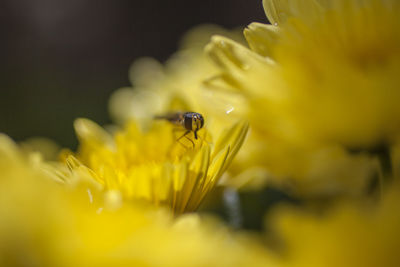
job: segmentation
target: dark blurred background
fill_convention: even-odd
[[[51,138],[63,146],[74,147],[76,142],[72,126],[73,120],[78,117],[87,117],[101,124],[108,124],[107,100],[111,93],[120,87],[128,85],[128,68],[137,57],[148,56],[164,61],[177,49],[180,38],[188,30],[197,24],[214,23],[230,29],[246,25],[253,21],[266,21],[260,0],[214,0],[192,1],[185,0],[169,1],[99,0],[0,0],[0,31],[1,35],[0,48],[0,130],[18,141],[34,136],[43,136]]]

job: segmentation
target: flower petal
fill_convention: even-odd
[[[262,56],[267,57],[272,57],[272,47],[276,44],[278,37],[279,27],[272,25],[264,24],[255,22],[250,24],[244,31],[244,35],[251,49]]]
[[[87,141],[99,143],[112,143],[112,138],[110,134],[104,130],[104,129],[94,122],[88,119],[83,118],[79,118],[74,121],[74,126],[76,133],[78,137],[81,141]]]
[[[322,9],[321,5],[318,1],[314,0],[263,0],[263,4],[264,10],[269,21],[274,25],[278,25],[284,23],[288,18],[293,17],[300,17],[306,20],[312,20],[319,16]]]

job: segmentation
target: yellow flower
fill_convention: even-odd
[[[133,205],[122,202],[116,192],[103,193],[96,183],[82,172],[76,172],[68,183],[55,183],[52,176],[46,171],[41,171],[41,165],[32,161],[7,137],[0,134],[0,266],[185,266],[263,266],[269,262],[264,248],[250,237],[244,234],[235,234],[213,220],[202,219],[195,215],[185,215],[175,220],[169,212],[141,205],[137,203]]]
[[[313,192],[348,191],[363,192],[377,171],[376,159],[364,153],[349,153],[348,148],[366,150],[393,141],[400,131],[400,107],[397,103],[400,93],[398,89],[400,68],[400,23],[397,17],[400,7],[398,1],[381,1],[375,0],[355,1],[292,1],[264,0],[264,6],[271,25],[252,23],[244,32],[250,49],[224,37],[214,36],[206,50],[220,70],[207,85],[216,91],[224,91],[243,97],[243,116],[249,118],[252,131],[248,142],[254,147],[249,147],[248,158],[249,166],[263,166],[275,177],[281,177],[293,184],[294,191],[300,188]]]
[[[371,179],[377,172],[377,160],[364,153],[358,154],[350,154],[341,144],[319,142],[305,138],[303,134],[286,120],[287,107],[281,103],[285,93],[276,84],[280,84],[280,78],[277,73],[279,67],[269,58],[265,58],[225,37],[215,36],[206,49],[210,55],[221,69],[217,86],[213,83],[207,85],[218,91],[221,86],[232,93],[241,95],[246,99],[245,103],[247,112],[241,115],[250,119],[251,131],[245,147],[241,152],[244,156],[241,168],[248,171],[232,180],[236,183],[242,183],[251,182],[251,178],[259,179],[265,179],[269,182],[281,184],[298,193],[313,194],[361,193],[365,191]]]
[[[266,131],[270,128],[270,116],[279,116],[280,123],[276,125],[283,134],[292,139],[304,138],[325,142],[338,142],[351,147],[364,148],[392,141],[400,128],[400,109],[395,99],[399,99],[400,95],[398,88],[400,68],[400,23],[397,17],[400,6],[398,1],[382,1],[376,0],[352,1],[288,1],[264,0],[264,6],[268,17],[274,25],[252,24],[245,30],[245,35],[250,47],[255,53],[249,51],[243,52],[234,47],[228,42],[225,50],[231,49],[232,57],[218,60],[225,68],[229,67],[226,82],[245,93],[251,105],[255,106],[251,115],[255,119],[255,123]],[[213,41],[216,45],[224,41],[217,38]]]
[[[400,202],[400,189],[396,183],[384,196],[380,203],[357,203],[345,202],[338,205],[332,210],[317,214],[305,210],[282,208],[278,210],[270,218],[269,222],[273,224],[284,250],[277,266],[288,266],[292,267],[309,266],[389,266],[400,266],[400,257],[398,250],[400,243],[400,216],[398,209]]]
[[[106,191],[119,191],[126,200],[146,200],[157,206],[168,206],[176,213],[196,210],[208,193],[214,188],[240,148],[246,135],[248,126],[246,123],[238,123],[229,128],[217,140],[204,129],[199,131],[199,137],[197,141],[193,136],[177,140],[185,132],[175,133],[172,124],[165,122],[154,123],[147,131],[141,130],[135,122],[131,121],[123,130],[116,132],[113,136],[91,121],[84,119],[77,119],[74,126],[81,144],[76,158],[71,155],[66,158],[67,166],[73,171],[82,170],[103,186]]]
[[[150,58],[139,59],[132,65],[129,76],[133,87],[120,88],[112,96],[109,103],[110,113],[115,121],[121,124],[130,119],[138,120],[143,125],[150,124],[153,116],[176,110],[187,111],[194,111],[203,114],[206,118],[207,129],[214,135],[219,135],[221,130],[228,127],[240,119],[246,119],[243,115],[243,96],[236,94],[227,94],[223,91],[211,90],[206,85],[214,80],[214,75],[218,73],[218,69],[204,52],[204,47],[213,34],[221,34],[236,40],[240,43],[244,42],[244,37],[233,31],[227,31],[217,26],[203,25],[193,29],[184,37],[181,49],[176,53],[163,65]],[[248,156],[252,153],[252,149],[245,149],[240,151],[228,171],[228,176],[236,176],[248,168],[249,164]],[[254,185],[253,180],[261,180],[262,184],[264,179],[254,179],[254,175],[264,177],[265,171],[255,168],[251,172],[249,180],[249,173],[245,173],[238,179],[224,179],[224,183],[238,187],[249,184],[250,179]],[[245,147],[259,147],[257,142],[251,142],[251,144],[247,143]]]

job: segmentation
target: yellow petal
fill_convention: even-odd
[[[189,168],[189,177],[186,182],[183,189],[184,193],[182,197],[183,203],[185,203],[185,207],[184,205],[185,210],[195,210],[201,202],[201,191],[204,187],[205,182],[207,176],[210,160],[210,149],[208,145],[205,145],[195,157],[192,162]]]
[[[80,140],[85,141],[90,140],[91,142],[102,143],[106,143],[104,144],[111,143],[112,138],[108,132],[107,132],[101,127],[99,125],[88,119],[80,118],[81,119],[76,119],[74,123],[74,127],[77,135]]]
[[[231,89],[237,92],[238,90],[244,94],[254,93],[249,87],[257,91],[261,88],[257,87],[252,88],[250,81],[258,75],[262,75],[262,77],[268,76],[268,68],[272,67],[274,63],[271,59],[263,57],[236,42],[221,36],[213,36],[210,43],[206,46],[205,50],[214,62],[221,68],[222,72],[214,81],[210,81],[209,84],[218,83],[216,87],[224,87],[225,84],[227,89]],[[241,90],[245,88],[247,90]]]
[[[319,2],[315,0],[263,0],[263,5],[265,13],[271,24],[275,25],[279,25],[286,22],[287,19],[291,17],[300,17],[305,20],[313,20],[320,16],[322,10],[323,10]]]
[[[230,146],[226,147],[222,150],[214,157],[212,162],[210,163],[209,170],[205,184],[202,189],[202,194],[201,198],[204,198],[205,194],[211,190],[218,181],[221,176],[226,165],[228,156],[230,152]]]
[[[226,148],[228,145],[232,147],[231,148],[232,153],[236,153],[240,147],[243,143],[249,128],[249,126],[248,122],[244,121],[239,121],[231,127],[223,132],[217,141],[214,148],[212,157],[213,157],[218,153],[224,148]]]
[[[267,17],[271,24],[276,25],[286,21],[290,14],[290,10],[289,7],[288,0],[263,0],[263,5],[265,13]]]
[[[241,121],[234,125],[231,130],[231,135],[229,135],[228,139],[230,140],[229,144],[230,150],[226,163],[222,171],[225,171],[229,166],[235,156],[238,152],[242,146],[247,135],[249,127],[249,123],[245,121]]]
[[[16,156],[17,158],[20,153],[18,147],[11,138],[6,135],[2,133],[0,133],[0,157],[5,157],[3,158],[10,157],[15,158]]]
[[[267,57],[272,57],[272,48],[276,43],[278,39],[279,27],[272,25],[264,24],[255,22],[250,24],[244,31],[244,35],[251,49],[262,56]]]

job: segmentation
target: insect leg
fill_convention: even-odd
[[[178,141],[184,137],[186,137],[192,144],[194,149],[195,145],[194,143],[188,136],[187,138],[187,134],[191,132],[190,130],[187,130],[182,136],[177,139],[177,143],[178,142],[184,146],[185,148],[186,146],[180,142]]]
[[[187,136],[185,136],[187,140],[188,140],[192,143],[193,147],[193,150],[195,148],[195,144],[192,139],[191,139]]]
[[[197,135],[198,137],[198,139],[200,139],[202,143],[204,142],[208,144],[208,145],[212,144],[206,140],[207,134],[209,132],[205,131],[204,132],[203,137],[201,134]]]

